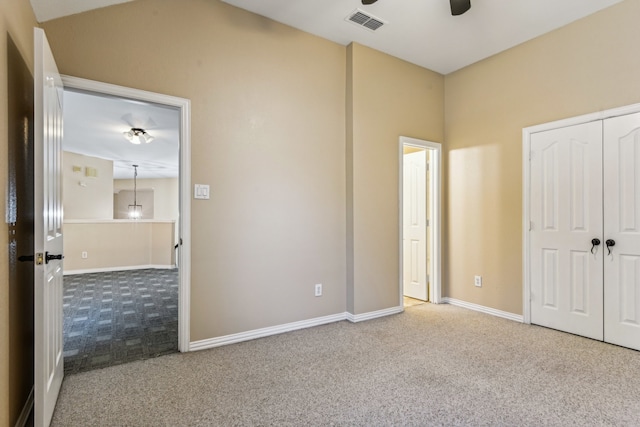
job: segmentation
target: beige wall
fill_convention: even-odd
[[[140,0],[49,22],[43,25],[62,73],[191,99],[192,119],[192,182],[211,185],[211,200],[192,200],[192,245],[191,340],[197,340],[345,312],[345,254],[345,47],[296,30],[214,0]],[[313,297],[316,282],[324,285],[322,298]],[[141,15],[146,23],[139,25]]]
[[[135,191],[122,189],[124,190],[116,191],[113,195],[113,203],[114,219],[129,219],[129,206],[134,203],[141,206],[139,219],[154,219],[154,204],[155,195],[153,189],[139,189]]]
[[[347,211],[348,220],[349,274],[349,302],[354,314],[359,314],[399,306],[399,249],[398,188],[399,166],[399,136],[405,136],[437,142],[443,142],[443,125],[444,79],[441,75],[355,43],[348,48],[349,71],[347,93],[348,112],[347,157],[348,191],[353,200]]]
[[[65,219],[113,219],[113,161],[64,151],[63,156],[63,202]],[[97,172],[97,176],[86,176],[86,168],[94,168]],[[73,171],[73,166],[80,167],[80,171]]]
[[[522,313],[522,175],[522,128],[532,125],[629,104],[640,102],[640,57],[637,53],[640,30],[636,19],[640,16],[640,0],[627,0],[619,4],[505,52],[449,75],[445,79],[445,135],[446,207],[444,215],[447,223],[444,236],[446,242],[444,277],[447,296],[513,313]],[[475,274],[484,276],[482,289],[473,287],[473,278]]]
[[[33,66],[33,27],[37,25],[32,11],[29,2],[24,0],[1,0],[0,5],[0,101],[0,134],[0,172],[0,198],[2,205],[2,212],[6,212],[7,191],[7,155],[8,149],[7,134],[7,38],[10,37],[17,46],[29,68]],[[9,383],[9,339],[10,331],[9,318],[8,255],[8,237],[7,226],[0,233],[0,426],[6,426],[13,425],[25,402],[20,400]]]
[[[122,267],[148,267],[153,266],[167,268],[173,266],[174,242],[174,224],[171,220],[166,222],[142,220],[119,220],[115,221],[70,221],[64,223],[64,252],[65,256],[64,265],[65,273],[71,273],[88,270],[116,270]],[[84,259],[81,256],[83,251],[87,252],[88,257]]]

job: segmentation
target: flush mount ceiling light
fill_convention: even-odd
[[[134,144],[149,143],[155,139],[150,135],[143,129],[139,128],[132,128],[129,131],[123,132],[123,134],[127,140]]]

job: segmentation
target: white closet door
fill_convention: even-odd
[[[610,255],[606,254],[604,262],[605,270],[605,325],[604,340],[611,343],[640,350],[640,113],[607,119],[604,123],[604,167],[605,171],[604,180],[605,191],[604,200],[604,213],[605,219],[604,240],[612,239],[615,243]]]
[[[603,244],[592,249],[592,238],[602,239],[602,121],[587,123],[538,133],[531,135],[531,322],[537,324],[600,340],[603,338]]]

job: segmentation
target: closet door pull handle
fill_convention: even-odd
[[[601,242],[598,238],[595,238],[591,240],[592,245],[591,252],[593,254],[594,254],[594,250],[596,246],[599,246]]]
[[[615,246],[615,241],[611,239],[609,239],[605,241],[605,243],[607,247],[608,251],[608,255],[612,254],[611,253],[611,247]]]

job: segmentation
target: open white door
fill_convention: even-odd
[[[427,172],[426,149],[403,155],[403,288],[405,296],[425,301],[428,299],[427,284],[427,225],[426,178]]]
[[[45,35],[41,29],[35,28],[34,33],[34,92],[35,98],[34,143],[35,163],[34,167],[35,281],[34,285],[35,325],[35,377],[34,410],[36,427],[49,426],[63,378],[63,366],[62,293],[63,276],[62,251],[63,247],[62,228],[63,217],[61,191],[62,97],[62,81]]]

